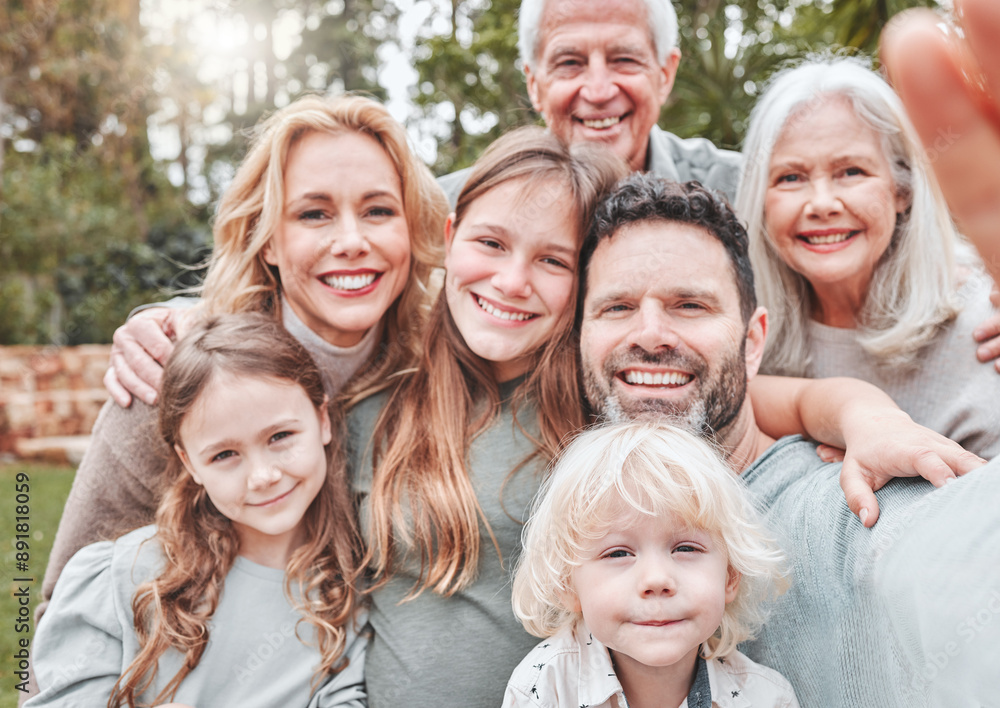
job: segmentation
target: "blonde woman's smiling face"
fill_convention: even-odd
[[[498,381],[507,381],[526,373],[533,363],[533,357],[565,321],[576,285],[576,270],[579,246],[573,202],[566,188],[551,180],[526,189],[525,179],[515,179],[501,184],[475,199],[456,228],[450,218],[446,229],[445,290],[450,312],[467,345],[477,355],[491,364]]]
[[[289,150],[284,175],[285,203],[279,227],[263,250],[264,260],[279,270],[282,294],[294,312],[309,328],[335,346],[354,346],[379,322],[404,289],[409,273],[411,251],[400,178],[392,161],[376,140],[366,135],[347,131],[335,134],[312,132],[302,136]]]

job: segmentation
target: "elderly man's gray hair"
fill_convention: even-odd
[[[677,14],[670,0],[642,0],[648,11],[649,27],[659,65],[664,65],[668,54],[677,44],[678,26]],[[538,58],[540,23],[547,0],[522,0],[519,11],[518,28],[518,45],[520,58],[525,66],[536,67]],[[591,2],[596,0],[575,0],[579,2]]]

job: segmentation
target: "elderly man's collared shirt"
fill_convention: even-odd
[[[504,699],[504,708],[532,707],[537,708],[627,708],[628,704],[606,647],[593,637],[584,624],[580,622],[539,643],[515,669],[508,684]],[[724,658],[704,661],[687,700],[680,708],[701,708],[710,705],[714,708],[799,708],[791,685],[777,672],[753,662],[737,651]],[[706,672],[711,696],[710,703],[702,696],[697,696],[704,683],[700,674]]]
[[[681,182],[696,180],[708,188],[724,193],[730,203],[734,202],[742,161],[741,153],[717,148],[709,140],[701,138],[683,139],[654,125],[650,133],[646,164],[647,170],[661,177]],[[438,178],[438,182],[447,195],[450,205],[454,208],[459,194],[470,174],[472,168],[466,168]]]

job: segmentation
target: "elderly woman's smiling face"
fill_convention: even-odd
[[[820,321],[841,326],[853,320],[864,301],[874,268],[892,240],[898,214],[906,208],[905,200],[897,195],[888,160],[883,152],[880,135],[856,116],[850,102],[842,97],[826,97],[805,106],[792,114],[779,136],[771,156],[765,205],[765,224],[768,236],[784,263],[810,281],[816,295],[813,316]]]

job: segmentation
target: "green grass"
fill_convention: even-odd
[[[74,475],[74,469],[69,466],[57,466],[27,463],[0,464],[0,497],[3,501],[0,511],[0,567],[6,592],[0,593],[0,617],[4,618],[0,632],[0,708],[13,708],[17,705],[18,693],[14,687],[15,653],[18,649],[18,639],[29,635],[15,632],[15,620],[18,615],[18,603],[13,594],[22,583],[12,582],[15,577],[35,578],[30,587],[32,598],[32,614],[31,629],[34,629],[33,615],[34,607],[40,599],[41,584],[53,540]],[[15,486],[18,473],[27,474],[29,487],[29,549],[28,573],[20,572],[17,567],[17,552],[15,548],[17,490]]]

